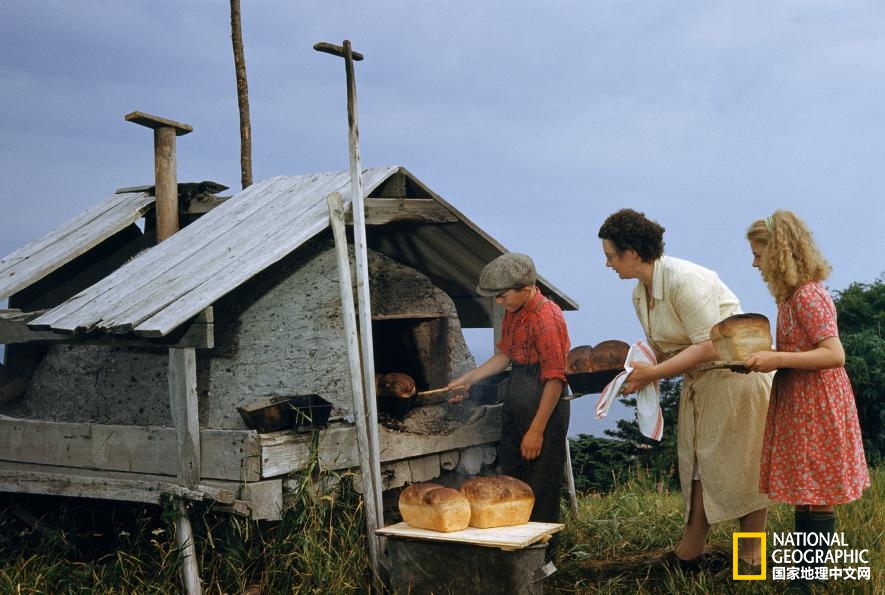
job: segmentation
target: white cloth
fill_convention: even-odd
[[[637,393],[637,420],[641,433],[645,436],[660,441],[663,433],[663,418],[660,403],[659,383],[657,381],[648,385]],[[625,363],[625,370],[619,374],[604,388],[596,405],[596,418],[601,419],[605,417],[614,399],[618,397],[625,381],[633,370],[631,363],[636,362],[644,362],[652,365],[656,364],[656,358],[653,351],[640,340],[629,348]]]

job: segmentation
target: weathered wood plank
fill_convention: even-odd
[[[188,347],[206,349],[214,347],[214,324],[210,322],[201,314],[191,323],[180,327],[165,337],[153,338],[146,338],[133,335],[110,335],[106,334],[90,335],[81,335],[43,330],[33,330],[27,326],[30,321],[41,315],[45,311],[33,312],[24,312],[14,309],[0,310],[0,344],[41,343],[56,343],[168,348],[173,347],[183,348]]]
[[[437,201],[433,199],[381,198],[365,198],[366,225],[383,225],[396,222],[443,223],[456,223],[460,220]],[[352,225],[352,211],[348,215],[348,223]]]
[[[395,433],[384,430],[379,431],[380,458],[382,463],[425,455],[460,449],[479,444],[498,442],[500,435],[500,405],[483,407],[481,415],[473,424],[467,424],[449,435],[424,435]],[[294,434],[281,432],[261,436],[262,477],[271,478],[303,469],[310,462],[311,452],[310,433]],[[318,461],[322,469],[332,470],[354,468],[359,467],[354,426],[336,426],[319,431]]]
[[[158,301],[170,291],[174,291],[174,286],[165,290],[152,287],[152,294],[144,297],[145,304],[138,304],[101,324],[113,330],[130,330],[128,325],[133,325],[136,333],[145,336],[163,336],[176,326],[190,312],[214,301],[258,272],[278,261],[330,225],[327,213],[326,195],[319,196],[313,191],[292,195],[288,202],[276,201],[264,211],[258,227],[251,234],[237,229],[240,239],[235,250],[229,248],[226,259],[236,256],[236,263],[249,263],[249,270],[242,266],[229,266],[225,259],[215,258],[198,268],[195,262],[187,262],[189,270],[184,273],[188,278],[196,280],[189,291],[159,310],[146,304]],[[381,177],[376,171],[374,178]],[[337,183],[343,187],[343,180]]]
[[[243,283],[254,274],[250,268],[226,265],[221,258],[208,263],[201,272],[191,271],[185,274],[195,274],[201,281],[187,292],[179,296],[177,300],[165,303],[161,309],[155,306],[163,297],[163,291],[152,292],[144,301],[102,323],[113,331],[122,330],[126,331],[133,330],[137,335],[153,337],[165,335],[194,313],[227,293],[230,289]],[[243,241],[236,256],[237,262],[248,262],[259,271],[278,261],[328,226],[328,220],[322,216],[325,204],[311,206],[305,213],[305,217],[294,221],[289,226],[273,231],[256,232],[251,242]],[[167,291],[174,290],[174,285],[166,287]]]
[[[242,491],[242,499],[250,504],[251,517],[256,520],[269,520],[276,521],[281,520],[284,506],[282,488],[283,481],[280,479],[244,484]]]
[[[0,470],[18,473],[36,472],[76,478],[109,478],[117,480],[136,480],[157,483],[173,483],[177,486],[176,479],[167,473],[162,475],[140,472],[131,472],[115,471],[104,469],[86,469],[53,465],[46,465],[0,460]],[[206,486],[213,489],[226,491],[235,494],[239,492],[244,482],[239,480],[222,480],[205,478],[197,485],[201,487]]]
[[[172,417],[176,427],[177,444],[179,457],[178,480],[185,485],[192,485],[198,482],[201,476],[200,435],[198,409],[196,370],[196,357],[194,348],[178,349],[169,349],[168,380],[169,394]]]
[[[225,203],[226,209],[216,209],[162,243],[142,253],[106,278],[38,318],[33,324],[37,328],[50,328],[72,331],[78,328],[90,328],[106,312],[137,297],[144,288],[150,286],[157,277],[183,259],[189,258],[195,253],[204,252],[211,243],[226,234],[231,234],[236,223],[260,211],[265,202],[275,197],[274,189],[282,185],[282,178],[276,177],[248,188],[238,195],[242,199],[238,202],[232,200]],[[221,211],[229,211],[230,217],[219,216]],[[201,228],[199,234],[192,231],[197,226]]]
[[[95,246],[115,233],[141,218],[154,201],[153,197],[143,193],[116,195],[84,212],[45,235],[0,260],[0,299],[9,296],[41,279]]]
[[[211,296],[194,291],[202,285],[210,286],[222,296],[242,281],[238,275],[224,279],[225,285],[207,283],[205,272],[204,263],[221,263],[242,273],[248,278],[260,271],[267,263],[253,263],[241,257],[240,247],[244,238],[264,236],[264,247],[272,246],[266,234],[267,228],[276,223],[281,228],[297,229],[293,224],[302,214],[297,205],[323,201],[328,192],[346,189],[347,177],[341,171],[336,173],[294,177],[278,177],[249,187],[161,244],[144,252],[100,282],[34,321],[32,327],[72,331],[79,329],[88,330],[95,326],[125,330],[141,321],[130,315],[121,318],[120,312],[129,310],[135,305],[140,316],[150,316],[193,293],[192,302],[200,305],[179,309],[173,322],[163,322],[162,329],[174,328],[211,303]],[[377,185],[398,168],[381,168],[368,171],[370,183]],[[153,327],[140,329],[147,333],[165,332]],[[141,304],[146,294],[151,295],[147,303]]]
[[[467,544],[488,547],[495,547],[506,550],[518,550],[539,541],[544,541],[551,535],[563,529],[566,525],[559,523],[549,523],[531,522],[520,525],[482,529],[470,527],[461,531],[455,531],[447,533],[410,527],[404,521],[378,530],[377,534],[395,537]]]
[[[17,493],[40,494],[75,497],[95,498],[159,504],[164,494],[198,501],[210,500],[229,505],[234,504],[237,500],[235,492],[204,485],[184,487],[171,482],[155,481],[134,478],[128,479],[105,477],[95,477],[36,471],[0,469],[0,491]]]
[[[175,428],[152,426],[131,426],[57,422],[18,419],[2,417],[0,421],[0,461],[4,461],[65,467],[150,474],[175,477],[178,469],[178,448]],[[209,479],[236,481],[258,481],[260,472],[260,450],[258,434],[252,431],[202,429],[200,433],[202,481]]]
[[[129,332],[139,323],[170,305],[175,308],[173,328],[213,301],[197,290],[202,286],[214,290],[216,299],[260,270],[249,251],[257,251],[264,262],[268,253],[279,253],[277,242],[299,228],[299,218],[290,215],[303,213],[299,204],[293,204],[298,195],[291,197],[283,184],[269,185],[265,192],[252,196],[249,204],[243,205],[228,217],[218,217],[220,207],[152,249],[129,264],[138,264],[138,271],[125,271],[139,276],[124,287],[115,287],[83,308],[80,315],[86,319],[78,325],[90,325],[115,332]],[[204,231],[195,237],[193,231],[198,226]],[[74,329],[56,324],[52,324],[56,328]],[[224,283],[229,278],[235,279],[234,284]],[[156,258],[161,255],[167,256],[165,262]],[[156,333],[151,336],[161,336],[166,333]],[[191,313],[178,315],[183,310]],[[227,202],[235,206],[240,203]]]

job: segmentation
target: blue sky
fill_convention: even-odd
[[[827,285],[838,290],[855,281],[872,282],[885,271],[883,188],[885,184],[885,3],[870,1],[607,1],[287,2],[242,2],[252,118],[254,177],[348,169],[342,60],[312,50],[313,43],[348,40],[367,58],[356,66],[363,166],[403,165],[511,250],[531,253],[543,275],[582,305],[567,317],[574,345],[642,336],[629,299],[632,284],[606,269],[596,232],[604,217],[621,206],[642,210],[666,227],[666,253],[713,267],[742,300],[745,310],[774,315],[774,305],[752,262],[743,234],[750,222],[779,208],[793,209],[807,221],[835,270]],[[214,180],[239,189],[238,120],[227,2],[6,0],[0,7],[0,254],[7,254],[125,186],[153,183],[151,132],[122,120],[135,109],[191,124],[195,132],[178,139],[179,181]]]

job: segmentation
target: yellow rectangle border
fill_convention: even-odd
[[[733,580],[766,580],[767,553],[766,549],[767,541],[765,532],[735,532],[733,535]],[[761,547],[760,562],[761,570],[760,574],[754,575],[743,575],[739,573],[738,558],[739,549],[738,545],[741,538],[757,538],[761,540]]]

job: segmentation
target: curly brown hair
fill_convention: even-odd
[[[810,281],[822,281],[830,275],[831,268],[816,246],[811,232],[802,220],[791,211],[777,210],[769,217],[753,221],[746,234],[748,241],[759,243],[763,247],[759,260],[759,269],[772,294],[779,303],[788,296],[799,286]]]
[[[656,222],[647,218],[644,213],[625,208],[617,211],[606,218],[599,230],[598,237],[612,242],[619,254],[629,249],[633,249],[644,263],[652,262],[663,256],[664,246],[663,235],[665,228]]]

